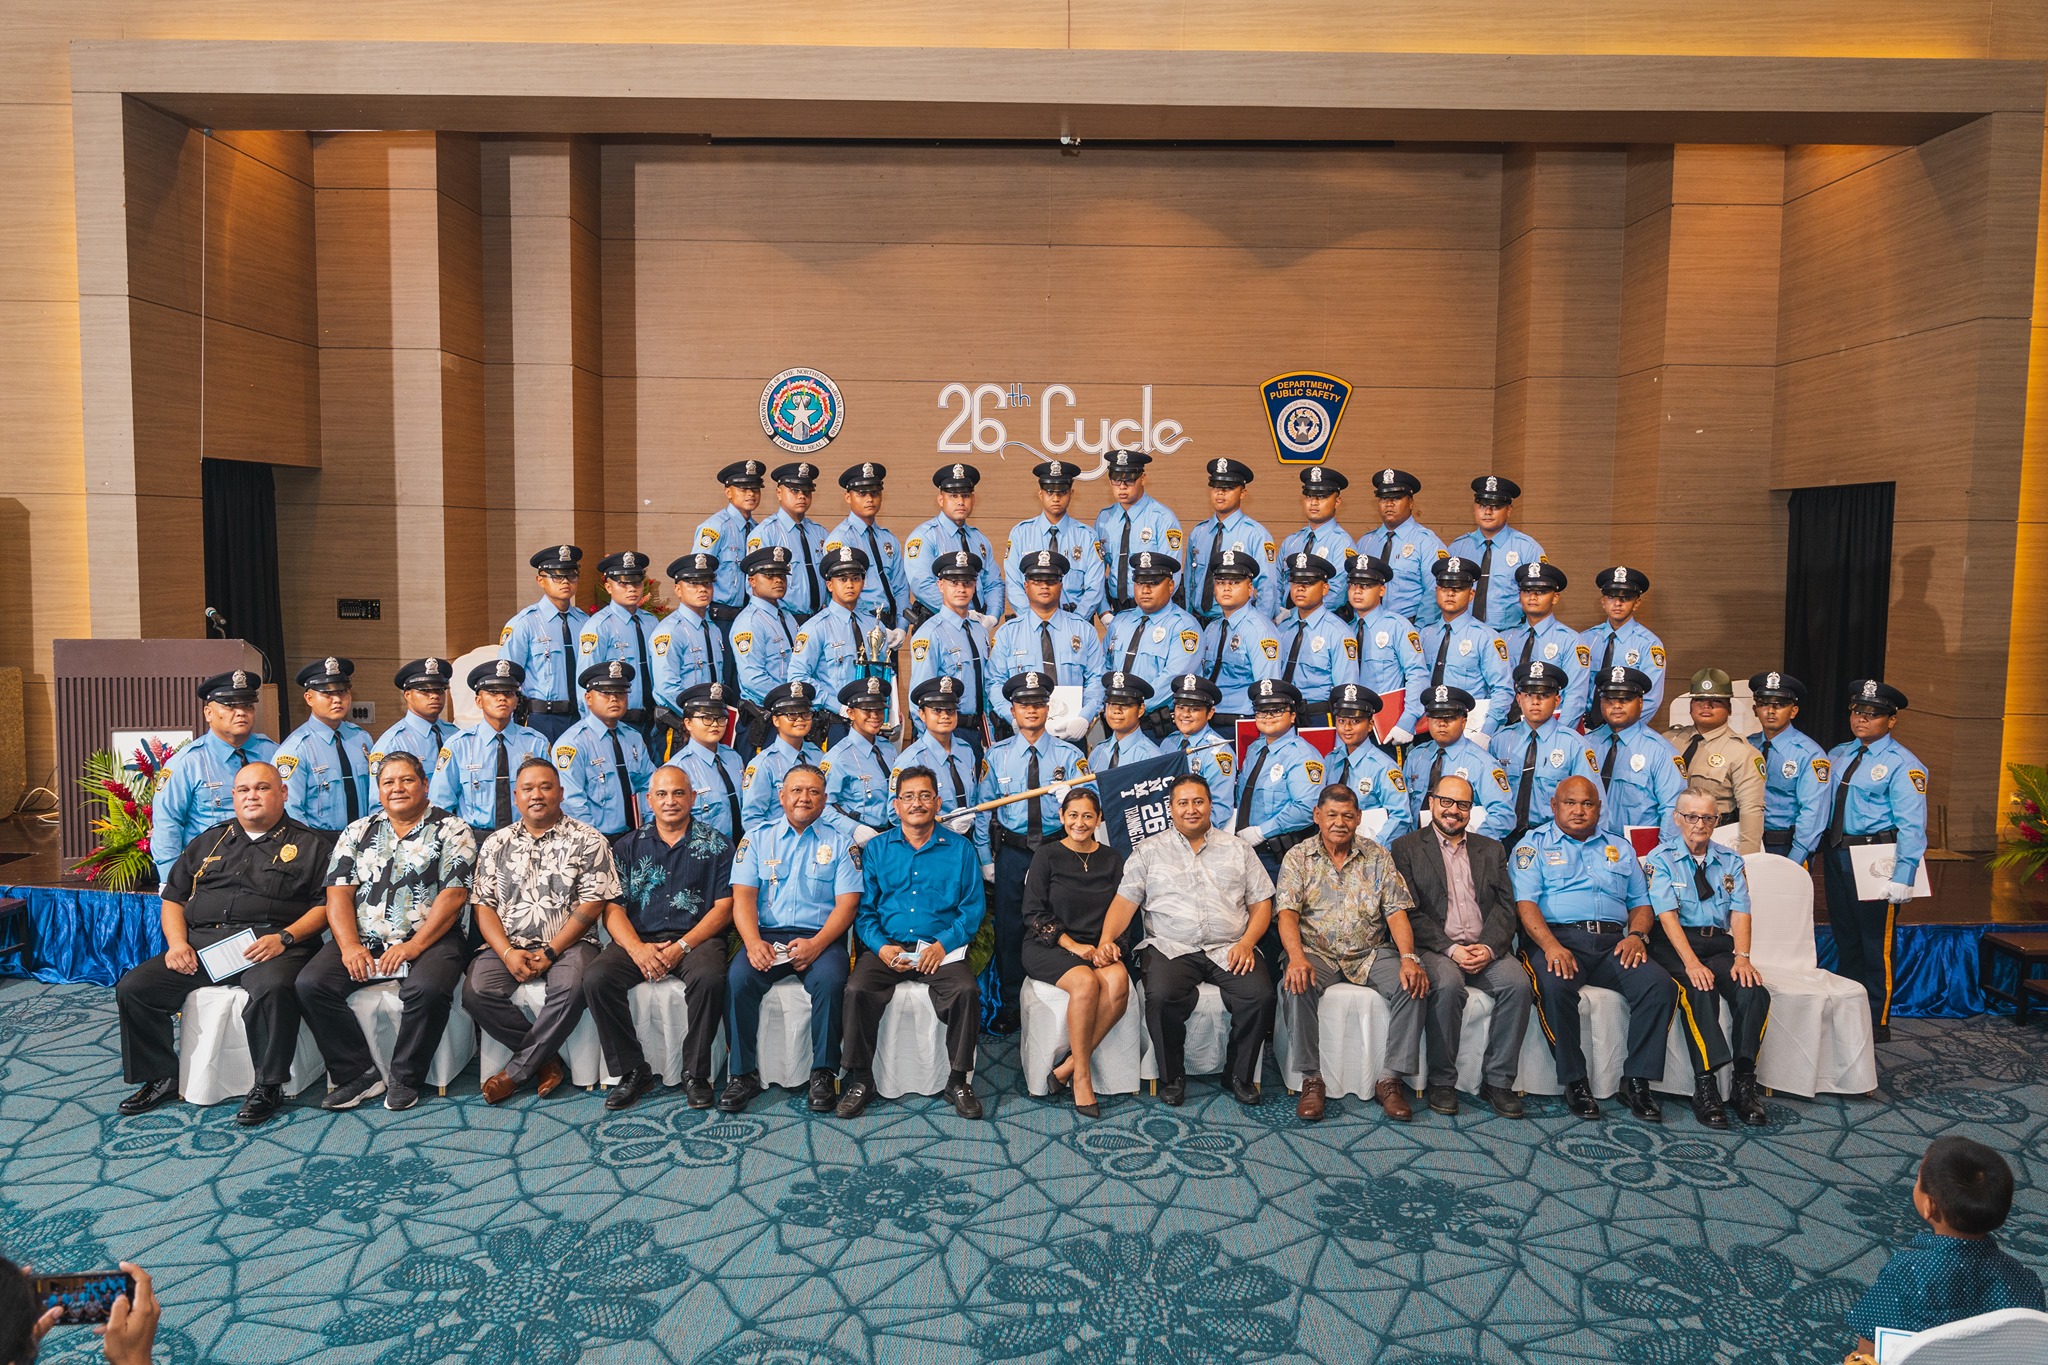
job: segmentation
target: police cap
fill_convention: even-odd
[[[1181,567],[1179,561],[1169,554],[1150,550],[1138,552],[1130,557],[1129,566],[1132,576],[1140,582],[1164,580],[1178,573]]]
[[[709,582],[715,580],[719,566],[717,558],[712,554],[701,552],[692,552],[678,557],[667,566],[667,575],[672,581],[695,582]]]
[[[1465,716],[1473,709],[1475,702],[1471,694],[1463,689],[1447,684],[1440,684],[1424,689],[1422,709],[1425,715],[1433,717]]]
[[[1353,717],[1370,717],[1378,713],[1384,706],[1383,698],[1372,689],[1361,684],[1351,683],[1338,686],[1331,692],[1329,700],[1330,709],[1334,715]]]
[[[1105,702],[1141,705],[1153,696],[1153,687],[1137,673],[1118,670],[1107,673],[1102,681]]]
[[[723,682],[708,681],[683,689],[678,696],[678,710],[685,716],[695,715],[724,717],[727,709],[734,699],[734,691]]]
[[[606,556],[599,563],[601,576],[626,581],[642,581],[650,565],[648,557],[636,551],[628,550]]]
[[[916,707],[943,710],[958,710],[963,690],[959,680],[949,675],[930,677],[911,690],[911,701]]]
[[[719,484],[729,487],[760,489],[764,486],[765,464],[759,460],[747,459],[728,464],[719,470],[717,477]]]
[[[1212,682],[1198,674],[1189,673],[1175,676],[1171,681],[1170,690],[1176,703],[1190,703],[1212,709],[1221,702],[1221,690]]]
[[[394,686],[401,690],[447,690],[452,680],[452,663],[446,659],[429,656],[408,662],[398,669],[394,677]]]
[[[843,705],[865,709],[886,710],[891,698],[892,689],[888,680],[878,676],[853,679],[841,687],[836,696]]]
[[[869,566],[869,560],[865,552],[853,546],[841,545],[825,552],[819,562],[819,569],[823,577],[829,579],[845,576],[865,576]]]
[[[1760,703],[1772,702],[1798,704],[1803,703],[1806,689],[1801,681],[1788,673],[1773,671],[1765,671],[1752,676],[1749,681],[1753,702]]]
[[[570,544],[560,544],[549,546],[533,554],[528,563],[540,573],[558,575],[572,575],[578,572],[583,552],[580,547]]]
[[[1641,571],[1624,565],[1618,565],[1603,570],[1596,575],[1596,585],[1601,595],[1619,598],[1637,597],[1643,594],[1649,588],[1649,580]]]
[[[815,686],[807,681],[794,680],[779,685],[769,690],[764,696],[763,708],[770,713],[789,714],[802,714],[814,711],[817,695]]]
[[[204,702],[235,706],[254,705],[259,699],[263,679],[260,673],[248,670],[235,670],[206,678],[197,685],[196,694]]]
[[[1320,465],[1304,467],[1300,472],[1301,491],[1304,496],[1327,496],[1342,492],[1348,488],[1348,478],[1339,471]]]
[[[1333,565],[1320,555],[1307,552],[1299,552],[1286,558],[1286,574],[1289,581],[1304,582],[1329,582],[1334,576],[1336,571]]]
[[[1248,485],[1255,479],[1251,468],[1240,461],[1220,457],[1206,462],[1205,470],[1209,487],[1240,487]]]
[[[1283,679],[1262,679],[1253,684],[1249,691],[1250,700],[1254,711],[1263,711],[1298,708],[1302,703],[1302,694],[1294,684]]]
[[[971,493],[975,490],[982,476],[975,466],[963,462],[940,466],[934,473],[931,482],[941,491],[955,493]]]
[[[1894,713],[1909,706],[1905,693],[1878,679],[1858,679],[1851,683],[1848,704],[1853,707],[1870,707],[1885,713]]]
[[[1567,578],[1561,569],[1545,561],[1538,560],[1523,563],[1515,568],[1515,580],[1519,591],[1563,591],[1567,585]]]
[[[1032,472],[1042,488],[1054,491],[1068,489],[1081,472],[1079,464],[1053,459],[1036,464]]]
[[[1416,476],[1406,471],[1392,468],[1378,470],[1373,476],[1372,481],[1376,497],[1387,499],[1414,496],[1420,492],[1422,485]]]
[[[1131,449],[1116,449],[1109,452],[1105,458],[1109,479],[1114,482],[1127,482],[1135,480],[1143,475],[1145,468],[1153,459],[1147,452]]]
[[[1632,698],[1646,695],[1652,687],[1652,680],[1640,670],[1622,665],[1614,665],[1597,676],[1595,690],[1597,696],[1604,697]]]
[[[327,656],[308,663],[295,676],[295,681],[302,690],[325,692],[341,692],[352,688],[353,661],[346,658],[337,656]]]
[[[486,661],[472,668],[467,676],[467,683],[472,693],[489,691],[517,693],[523,686],[526,671],[519,663],[499,659]]]
[[[1472,479],[1471,484],[1475,502],[1490,506],[1507,506],[1522,495],[1520,486],[1512,480],[1494,475],[1486,475]]]
[[[814,490],[820,474],[819,466],[806,461],[782,464],[773,470],[771,476],[777,484],[799,491],[808,492]]]
[[[1056,549],[1043,549],[1023,555],[1020,567],[1021,576],[1028,580],[1063,580],[1071,567],[1066,556]]]
[[[1257,577],[1259,570],[1258,560],[1248,552],[1236,550],[1228,550],[1215,557],[1212,567],[1212,576],[1216,578],[1252,579]]]
[[[1557,665],[1540,659],[1534,659],[1513,669],[1512,678],[1516,692],[1532,694],[1561,693],[1566,685],[1567,679],[1564,670]]]
[[[1348,576],[1350,582],[1384,585],[1392,580],[1392,570],[1385,560],[1368,554],[1358,554],[1350,561]]]
[[[637,671],[632,664],[619,660],[611,660],[593,664],[582,670],[578,677],[578,686],[587,691],[614,692],[630,692]]]
[[[887,474],[886,466],[872,461],[847,467],[838,477],[839,486],[844,490],[862,492],[882,492]]]
[[[977,580],[982,570],[982,561],[978,555],[968,550],[955,550],[938,555],[934,561],[934,573],[936,577],[954,579]]]
[[[1474,587],[1478,580],[1478,567],[1470,559],[1454,555],[1438,558],[1432,565],[1431,570],[1439,586],[1455,588]]]
[[[1054,675],[1036,670],[1031,670],[1012,675],[1002,686],[1003,697],[1013,703],[1042,704],[1049,702],[1056,683]]]
[[[791,553],[787,547],[779,545],[761,547],[747,554],[740,562],[741,571],[747,575],[765,574],[788,576],[791,559]]]

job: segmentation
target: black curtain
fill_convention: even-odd
[[[292,729],[288,706],[291,689],[279,672],[284,663],[277,524],[273,472],[269,464],[208,458],[202,460],[203,526],[206,604],[225,618],[227,634],[256,646],[266,658],[266,679],[277,684],[281,733]]]
[[[1883,675],[1886,653],[1895,486],[1889,482],[1792,490],[1789,507],[1784,667],[1808,688],[1797,725],[1829,749],[1849,737],[1845,702],[1851,680]]]

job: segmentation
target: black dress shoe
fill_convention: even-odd
[[[1157,1097],[1165,1104],[1176,1107],[1183,1105],[1186,1097],[1187,1083],[1185,1076],[1159,1080],[1157,1087]]]
[[[948,1083],[943,1092],[943,1096],[954,1108],[957,1114],[964,1119],[979,1120],[984,1117],[984,1109],[979,1099],[975,1094],[969,1080]]]
[[[744,1111],[752,1101],[762,1093],[763,1087],[758,1072],[749,1072],[730,1077],[727,1085],[717,1101],[717,1106],[720,1111],[728,1113],[738,1113]]]
[[[684,1087],[687,1106],[692,1109],[705,1110],[713,1107],[715,1100],[714,1090],[708,1080],[692,1075],[684,1078]]]
[[[1736,1076],[1733,1083],[1729,1106],[1745,1125],[1756,1127],[1766,1126],[1769,1122],[1769,1116],[1762,1101],[1754,1074]]]
[[[1631,1113],[1640,1120],[1647,1123],[1661,1123],[1663,1117],[1660,1103],[1654,1095],[1647,1080],[1642,1078],[1623,1078],[1621,1085],[1621,1094]]]
[[[1444,1115],[1456,1115],[1460,1109],[1456,1088],[1452,1085],[1432,1085],[1426,1087],[1426,1102],[1429,1109],[1433,1112]]]
[[[1890,1026],[1883,1024],[1873,1025],[1873,1042],[1878,1043],[1888,1043],[1891,1038]]]
[[[611,1087],[604,1101],[604,1107],[609,1111],[619,1111],[630,1107],[656,1085],[656,1077],[649,1066],[643,1063],[630,1069]]]
[[[1491,1085],[1481,1085],[1480,1096],[1498,1115],[1506,1118],[1519,1119],[1525,1117],[1525,1110],[1520,1096],[1510,1088]]]
[[[988,1031],[995,1036],[1007,1037],[1016,1034],[1020,1027],[1020,1017],[1017,1009],[1006,1007],[998,1011]]]
[[[1718,1088],[1718,1083],[1712,1075],[1703,1075],[1696,1078],[1695,1090],[1690,1100],[1690,1105],[1695,1118],[1701,1125],[1718,1130],[1730,1129],[1730,1122]]]
[[[137,1115],[153,1109],[177,1096],[177,1082],[174,1077],[145,1082],[137,1091],[119,1103],[118,1110],[123,1115]]]
[[[1229,1089],[1240,1104],[1246,1107],[1257,1107],[1261,1102],[1261,1089],[1256,1083],[1232,1076],[1229,1082]]]
[[[282,1088],[276,1085],[258,1084],[251,1089],[236,1116],[236,1123],[242,1126],[256,1126],[268,1120],[276,1114],[283,1104]]]
[[[1590,1085],[1582,1080],[1567,1084],[1565,1091],[1565,1100],[1568,1111],[1580,1119],[1597,1120],[1602,1117],[1601,1108],[1590,1093]]]
[[[864,1112],[875,1093],[872,1081],[864,1077],[855,1079],[849,1079],[839,1094],[834,1112],[839,1119],[854,1119]]]
[[[813,1113],[833,1113],[838,1101],[837,1078],[835,1073],[827,1069],[814,1069],[809,1080],[807,1102],[808,1110]]]

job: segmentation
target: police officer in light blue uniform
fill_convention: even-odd
[[[1255,683],[1250,690],[1253,715],[1261,734],[1248,747],[1242,759],[1242,778],[1231,826],[1233,832],[1254,845],[1269,876],[1277,876],[1281,858],[1296,843],[1313,835],[1312,814],[1322,788],[1326,770],[1323,755],[1296,732],[1295,721],[1302,700],[1299,690],[1285,680],[1269,679]]]
[[[743,808],[744,766],[736,750],[722,742],[729,707],[736,706],[737,696],[727,684],[705,681],[682,691],[677,700],[685,732],[677,737],[677,748],[667,762],[686,773],[696,798],[691,811],[692,820],[699,820],[735,841],[747,827]]]
[[[1522,564],[1544,562],[1544,549],[1537,541],[1508,524],[1510,509],[1521,492],[1519,485],[1503,476],[1485,475],[1472,480],[1476,529],[1458,537],[1448,545],[1448,554],[1468,559],[1476,566],[1477,590],[1472,609],[1474,618],[1502,633],[1523,622],[1517,571]]]
[[[1186,752],[1190,772],[1203,778],[1210,788],[1213,811],[1234,811],[1236,801],[1235,756],[1234,740],[1220,738],[1212,726],[1215,708],[1222,694],[1214,683],[1196,673],[1177,675],[1170,682],[1174,731],[1159,740],[1161,753]]]
[[[661,622],[641,605],[646,596],[646,576],[652,564],[645,555],[629,550],[606,556],[598,564],[609,602],[592,614],[579,640],[580,659],[585,672],[590,665],[615,661],[632,664],[632,682],[623,721],[647,738],[653,727],[652,670],[652,637]],[[590,715],[587,688],[583,716]]]
[[[823,751],[807,737],[799,742],[790,735],[778,733],[772,741],[764,745],[743,771],[743,820],[746,828],[758,828],[777,817],[782,782],[789,770],[801,764],[822,765]],[[817,703],[817,689],[806,681],[790,681],[768,692],[763,709],[771,716],[814,716]]]
[[[860,845],[892,824],[892,773],[896,763],[896,746],[879,736],[894,693],[890,681],[879,676],[853,680],[840,689],[838,699],[850,718],[849,730],[827,750],[822,767],[826,774],[826,803],[854,825],[854,836]]]
[[[1418,826],[1429,794],[1440,776],[1457,775],[1471,784],[1474,804],[1467,830],[1504,840],[1514,823],[1512,792],[1506,771],[1488,750],[1463,732],[1474,701],[1470,694],[1457,687],[1445,683],[1425,689],[1423,706],[1428,734],[1408,748],[1402,774],[1411,802],[1411,818]]]
[[[1324,604],[1334,565],[1319,555],[1301,551],[1287,557],[1284,566],[1291,606],[1276,620],[1281,658],[1280,678],[1292,684],[1305,699],[1298,716],[1299,725],[1320,726],[1328,724],[1329,714],[1326,698],[1339,684],[1358,681],[1355,641],[1350,626],[1337,618]]]
[[[1346,683],[1332,691],[1329,704],[1337,739],[1325,761],[1325,785],[1344,783],[1356,793],[1363,817],[1381,812],[1375,828],[1360,828],[1368,837],[1385,846],[1414,827],[1413,810],[1402,769],[1373,741],[1373,718],[1384,706],[1378,694],[1362,684]]]
[[[1657,716],[1663,700],[1667,653],[1658,637],[1634,619],[1650,581],[1641,571],[1620,564],[1604,570],[1595,576],[1606,621],[1581,633],[1575,649],[1579,672],[1565,701],[1565,714],[1574,715],[1584,709],[1589,729],[1600,722],[1594,691],[1597,682],[1616,666],[1625,666],[1641,673],[1649,683],[1643,706],[1652,717]]]
[[[1098,772],[1124,764],[1140,762],[1160,755],[1161,749],[1135,723],[1143,714],[1152,694],[1152,687],[1139,675],[1114,670],[1103,677],[1104,721],[1110,736],[1097,745],[1088,756],[1091,771]]]
[[[253,730],[262,681],[260,673],[237,670],[206,678],[196,689],[207,727],[205,734],[178,747],[166,764],[153,800],[150,851],[160,885],[168,881],[170,869],[191,839],[204,830],[234,817],[232,786],[236,772],[248,762],[271,762],[278,746],[274,740]]]
[[[1896,957],[1896,914],[1910,898],[1927,847],[1927,765],[1891,735],[1898,713],[1909,705],[1905,693],[1878,679],[1859,679],[1851,683],[1849,705],[1850,738],[1829,752],[1833,785],[1829,822],[1823,833],[1829,913],[1842,975],[1861,981],[1868,994],[1878,1041],[1888,1040]],[[1890,845],[1894,864],[1882,897],[1864,901],[1856,895],[1852,847],[1874,844]]]
[[[777,486],[778,511],[760,523],[758,536],[761,546],[780,545],[791,551],[791,582],[784,606],[805,620],[826,603],[822,572],[826,531],[822,524],[808,516],[820,471],[819,467],[804,460],[775,467],[771,476]]]
[[[988,537],[970,523],[981,473],[974,465],[955,463],[937,468],[932,477],[940,512],[917,526],[904,542],[906,580],[922,611],[910,624],[912,629],[922,624],[922,617],[942,611],[944,604],[935,574],[940,556],[965,552],[974,556],[977,567],[976,587],[967,609],[987,619],[984,624],[990,632],[1005,613],[1005,593],[1000,566]]]
[[[1475,596],[1477,580],[1474,562],[1458,555],[1436,561],[1432,569],[1441,621],[1421,628],[1421,655],[1432,686],[1447,684],[1460,688],[1489,704],[1482,729],[1490,734],[1505,724],[1513,696],[1506,646],[1494,629],[1471,616],[1470,605]]]
[[[1133,558],[1147,552],[1177,560],[1183,549],[1182,525],[1173,511],[1147,493],[1145,469],[1153,458],[1144,451],[1115,448],[1104,457],[1114,500],[1099,512],[1094,523],[1095,540],[1104,563],[1107,610],[1120,614],[1139,606],[1133,591]]]
[[[1212,513],[1186,533],[1186,574],[1181,585],[1182,605],[1205,623],[1213,623],[1224,613],[1214,591],[1215,569],[1227,554],[1236,553],[1252,566],[1256,606],[1269,620],[1281,606],[1281,588],[1277,571],[1277,543],[1267,529],[1244,513],[1241,506],[1246,487],[1254,480],[1253,470],[1239,461],[1221,458],[1207,462],[1206,469]]]
[[[872,671],[880,672],[894,661],[889,632],[877,620],[856,608],[869,569],[864,551],[843,546],[824,555],[822,567],[831,601],[803,624],[790,660],[790,680],[808,682],[816,688],[828,728],[824,737],[828,745],[845,732],[844,709],[838,695],[846,684]]]
[[[575,545],[560,543],[537,552],[529,558],[543,596],[514,615],[502,630],[499,656],[521,667],[531,726],[552,740],[566,730],[580,715],[574,680],[580,666],[579,640],[587,629],[589,615],[574,602],[583,551]]]
[[[563,812],[611,837],[643,824],[647,815],[646,793],[655,765],[641,735],[623,719],[635,684],[634,666],[619,659],[590,665],[578,676],[588,714],[556,740],[553,757],[563,783]]]
[[[1558,598],[1567,585],[1566,575],[1556,566],[1545,561],[1524,562],[1515,567],[1514,576],[1523,615],[1522,623],[1500,632],[1507,647],[1511,673],[1530,663],[1540,661],[1561,669],[1565,679],[1565,699],[1561,704],[1562,714],[1575,725],[1584,712],[1583,704],[1573,710],[1570,700],[1576,678],[1583,670],[1576,657],[1580,633],[1564,623],[1554,614]]]
[[[1377,556],[1361,553],[1352,562],[1348,577],[1348,600],[1352,610],[1353,648],[1358,660],[1357,680],[1379,694],[1383,707],[1394,692],[1401,692],[1401,711],[1387,737],[1394,744],[1410,743],[1421,727],[1423,693],[1429,685],[1429,670],[1422,659],[1420,630],[1407,618],[1384,604],[1392,570]]]
[[[766,472],[764,462],[748,459],[730,463],[719,470],[717,480],[726,489],[727,504],[699,525],[696,532],[696,550],[713,555],[719,563],[714,587],[712,618],[722,626],[731,621],[746,603],[743,560],[758,545],[758,524],[754,516],[758,510]]]
[[[912,600],[904,566],[903,549],[895,534],[878,523],[887,472],[886,466],[871,461],[848,467],[838,478],[849,509],[847,516],[828,534],[823,547],[827,553],[843,545],[862,549],[870,564],[858,607],[892,629],[905,627]]]
[[[1208,626],[1203,646],[1208,675],[1221,691],[1221,702],[1211,727],[1234,741],[1236,721],[1250,714],[1248,690],[1255,682],[1278,677],[1280,668],[1279,632],[1270,619],[1251,602],[1258,565],[1256,555],[1228,549],[1219,558],[1210,582],[1223,613]]]
[[[1281,544],[1281,558],[1283,563],[1302,553],[1317,555],[1333,566],[1333,574],[1342,571],[1356,554],[1355,541],[1337,520],[1344,490],[1348,488],[1348,477],[1336,470],[1319,464],[1300,469],[1301,493],[1307,520],[1305,525],[1288,535]],[[1320,695],[1304,687],[1304,696]]]
[[[1680,837],[1676,821],[1676,801],[1687,785],[1679,754],[1654,728],[1642,705],[1651,680],[1638,669],[1614,664],[1593,688],[1604,720],[1583,738],[1606,792],[1602,808],[1606,829],[1621,837],[1629,826],[1655,827],[1660,841]]]
[[[750,552],[742,562],[749,592],[747,603],[731,623],[730,632],[745,731],[736,744],[743,758],[750,757],[766,739],[765,700],[771,690],[787,681],[789,661],[801,623],[781,605],[788,588],[790,553],[785,546],[769,546]]]
[[[329,655],[304,666],[295,677],[310,715],[277,749],[273,760],[287,784],[286,814],[312,828],[336,833],[372,810],[375,799],[371,781],[370,736],[347,718],[352,700],[352,660]]]
[[[441,753],[430,787],[430,803],[468,822],[479,841],[518,818],[514,800],[516,776],[521,765],[528,757],[552,761],[549,737],[513,720],[525,674],[517,664],[501,659],[478,664],[466,677],[483,718],[451,737]]]
[[[975,803],[979,761],[972,747],[959,732],[958,711],[965,690],[959,678],[948,675],[929,678],[911,688],[911,700],[918,713],[922,734],[899,754],[891,774],[892,785],[897,775],[914,765],[928,767],[936,774],[942,820]],[[972,837],[975,826],[974,817],[965,816],[954,831]]]
[[[1073,484],[1081,469],[1077,464],[1054,459],[1034,466],[1042,514],[1016,524],[1010,531],[1005,550],[1004,573],[1006,600],[1020,616],[1024,613],[1023,566],[1044,550],[1059,554],[1068,565],[1058,606],[1092,625],[1106,610],[1105,573],[1093,526],[1069,514]]]
[[[1418,478],[1409,472],[1388,467],[1372,476],[1382,524],[1360,536],[1356,547],[1360,555],[1374,555],[1391,569],[1387,595],[1387,607],[1421,627],[1440,620],[1430,572],[1433,563],[1449,554],[1443,540],[1413,517],[1413,500],[1422,487]]]
[[[370,758],[373,771],[388,753],[407,752],[419,759],[425,776],[431,781],[440,753],[460,727],[441,719],[446,709],[452,665],[448,660],[431,656],[411,661],[397,669],[393,685],[400,690],[408,712],[373,743]]]
[[[942,605],[918,629],[910,644],[912,691],[933,678],[950,676],[959,680],[962,688],[957,704],[959,736],[979,754],[984,746],[984,728],[994,709],[991,704],[996,688],[991,664],[992,634],[985,615],[972,611],[971,603],[985,572],[982,559],[973,552],[954,550],[935,555],[934,579],[943,595]]]
[[[666,569],[677,590],[679,604],[655,629],[650,638],[654,677],[652,688],[654,707],[670,714],[657,717],[663,729],[673,729],[679,714],[679,697],[684,691],[706,682],[723,681],[724,639],[709,617],[709,605],[719,567],[716,557],[699,550],[676,558]],[[683,740],[659,735],[661,753],[671,752]]]
[[[1106,664],[1116,670],[1134,673],[1149,683],[1153,704],[1141,723],[1145,733],[1158,742],[1173,733],[1171,681],[1176,676],[1201,669],[1203,661],[1203,624],[1174,600],[1174,578],[1180,563],[1168,553],[1143,549],[1130,556],[1129,583],[1134,605],[1115,616],[1103,643]]]
[[[1061,607],[1062,591],[1072,585],[1068,561],[1059,551],[1046,548],[1030,551],[1014,569],[1014,600],[1020,611],[997,630],[991,647],[989,682],[995,714],[1006,728],[1012,724],[1009,704],[1001,688],[1012,675],[1035,669],[1051,675],[1055,685],[1080,688],[1079,711],[1054,722],[1054,728],[1071,741],[1081,738],[1102,708],[1103,650],[1092,619]]]
[[[1521,834],[1552,819],[1551,799],[1558,785],[1570,776],[1587,777],[1605,806],[1606,796],[1598,771],[1575,727],[1566,724],[1560,710],[1566,676],[1560,667],[1539,658],[1516,669],[1514,679],[1521,719],[1494,734],[1491,751],[1509,776],[1514,814],[1511,836],[1503,840],[1511,846]]]
[[[1762,757],[1767,784],[1763,851],[1785,856],[1804,866],[1819,847],[1832,811],[1831,763],[1821,746],[1793,724],[1805,695],[1804,685],[1790,674],[1769,670],[1750,677],[1752,702],[1762,729],[1746,738]]]

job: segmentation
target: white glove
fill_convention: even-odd
[[[900,650],[907,636],[905,631],[899,628],[893,628],[886,631],[885,641],[886,647],[891,653]]]
[[[1248,842],[1256,844],[1264,841],[1264,836],[1261,828],[1255,825],[1247,825],[1241,830],[1237,831],[1238,836]]]
[[[980,612],[968,612],[968,619],[981,624],[985,629],[992,631],[996,628],[997,622],[993,616]]]
[[[956,834],[965,835],[971,834],[977,817],[973,814],[964,811],[953,816],[949,817],[944,821],[945,827]]]
[[[1902,904],[1913,898],[1914,890],[1912,884],[1895,881],[1891,881],[1885,889],[1884,898],[1887,902],[1894,904]]]
[[[856,847],[863,847],[879,832],[863,824],[856,824],[853,831]]]
[[[993,861],[982,863],[982,877],[985,882],[993,883],[995,879],[995,869]]]
[[[1085,737],[1089,726],[1088,718],[1078,715],[1063,715],[1058,720],[1049,722],[1048,728],[1059,738],[1071,742],[1077,742]]]
[[[1388,733],[1388,739],[1397,744],[1406,744],[1412,742],[1415,737],[1413,733],[1396,724]]]
[[[1056,806],[1063,804],[1070,789],[1069,784],[1054,784],[1050,793]]]

